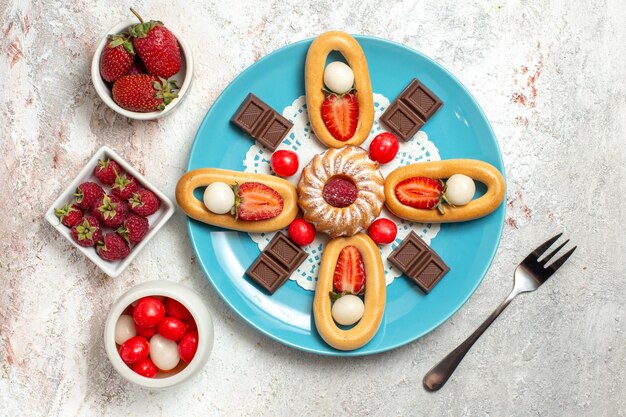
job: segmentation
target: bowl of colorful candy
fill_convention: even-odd
[[[200,296],[185,286],[169,281],[150,281],[133,287],[116,300],[110,311],[105,324],[104,335],[105,348],[110,361],[118,373],[129,381],[146,388],[159,389],[176,385],[189,379],[198,373],[208,360],[213,346],[213,326],[211,316]]]

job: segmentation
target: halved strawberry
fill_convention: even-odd
[[[282,212],[284,204],[283,199],[277,191],[261,183],[255,182],[245,182],[240,185],[236,184],[232,187],[235,194],[235,205],[231,211],[238,220],[252,221],[265,220],[278,216]]]
[[[358,101],[356,95],[352,93],[348,93],[341,95],[333,93],[327,95],[322,104],[321,109],[322,118],[326,126],[333,137],[340,141],[346,141],[352,138],[357,128],[359,110]]]
[[[354,246],[350,245],[343,248],[340,253],[335,268],[333,280],[334,289],[336,293],[345,294],[360,294],[364,289],[366,277],[362,256],[358,249]]]
[[[436,208],[443,213],[443,186],[441,180],[424,177],[412,177],[398,183],[395,189],[396,196],[401,203],[414,208],[423,209],[429,209]]]

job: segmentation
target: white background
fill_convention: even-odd
[[[624,232],[626,93],[626,9],[619,0],[569,2],[487,1],[392,2],[387,8],[380,0],[274,2],[146,1],[132,3],[146,18],[157,18],[179,31],[193,47],[196,65],[194,85],[178,111],[158,122],[135,122],[117,116],[98,99],[90,82],[89,65],[94,48],[108,28],[131,17],[124,2],[0,0],[0,127],[0,213],[0,415],[147,415],[257,415],[280,416],[332,415],[573,416],[625,416],[626,381]],[[104,143],[114,148],[170,197],[184,168],[195,131],[214,99],[238,73],[262,56],[282,46],[330,29],[375,35],[406,44],[438,60],[468,87],[485,111],[501,144],[508,180],[507,221],[494,264],[474,296],[450,321],[415,343],[378,356],[350,359],[318,357],[285,347],[259,334],[237,317],[210,287],[194,258],[182,213],[178,212],[119,279],[108,279],[43,220],[43,213],[90,156]],[[182,282],[201,293],[214,315],[216,330],[215,352],[202,374],[185,386],[162,392],[146,392],[122,380],[107,361],[101,337],[105,317],[112,301],[133,284],[159,278]],[[429,395],[420,386],[424,373],[471,332],[509,292],[514,266],[539,242],[562,230],[580,246],[574,257],[540,291],[517,299],[475,346],[451,380],[439,393]]]

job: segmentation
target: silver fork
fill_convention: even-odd
[[[514,285],[510,294],[480,326],[470,336],[429,371],[425,376],[423,380],[424,387],[430,391],[436,391],[444,385],[473,345],[483,333],[517,295],[526,292],[531,292],[537,289],[553,275],[556,270],[560,268],[573,253],[577,247],[575,246],[558,259],[546,267],[547,262],[568,243],[569,239],[540,260],[541,256],[563,235],[560,233],[539,246],[516,267],[514,274]]]

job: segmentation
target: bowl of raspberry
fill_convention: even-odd
[[[214,334],[211,316],[200,296],[188,287],[169,281],[156,280],[143,283],[130,289],[116,300],[112,306],[105,323],[104,338],[105,349],[110,362],[118,373],[127,380],[145,388],[162,389],[182,383],[197,374],[208,361],[213,346]]]
[[[175,212],[174,203],[161,192],[111,148],[104,146],[96,152],[83,169],[47,211],[44,218],[78,249],[110,277],[116,277],[122,273],[149,241]]]

